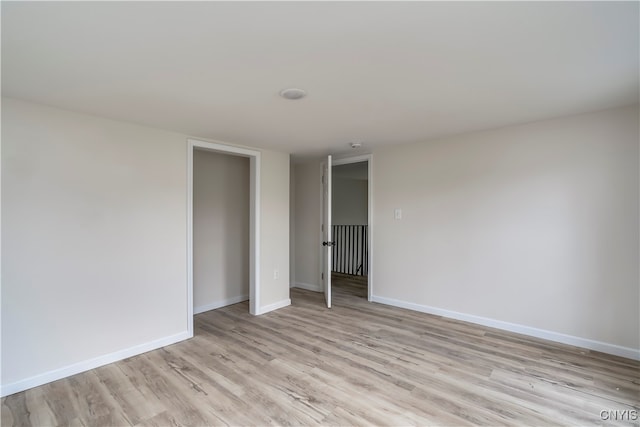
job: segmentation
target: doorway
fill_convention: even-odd
[[[357,297],[368,298],[369,244],[369,208],[368,204],[369,190],[368,161],[339,164],[337,160],[332,167],[332,240],[334,244],[332,254],[332,285],[336,290]]]
[[[371,301],[372,295],[372,256],[373,252],[372,237],[372,155],[365,155],[333,160],[330,155],[323,165],[322,217],[323,243],[322,258],[323,271],[321,275],[328,307],[331,308],[331,299],[340,296],[339,292],[361,297]],[[338,292],[331,292],[332,287]],[[330,173],[326,170],[329,164]]]
[[[249,300],[249,158],[199,149],[194,149],[193,208],[193,260],[194,314],[200,313]]]
[[[223,306],[244,300],[249,299],[249,310],[251,314],[258,315],[258,306],[260,285],[258,272],[259,258],[259,211],[260,189],[259,182],[260,160],[260,152],[253,150],[217,143],[188,139],[187,168],[187,281],[188,305],[187,309],[189,334],[193,337],[193,316],[195,311],[199,312]],[[195,171],[195,166],[220,162],[219,156],[214,155],[223,155],[222,157],[234,157],[225,163],[238,165],[238,170],[229,174],[228,179],[242,179],[242,169],[249,174],[245,178],[248,189],[245,195],[249,199],[244,201],[232,197],[235,201],[236,207],[248,208],[248,212],[235,212],[240,219],[233,219],[240,231],[243,217],[248,219],[248,226],[244,230],[245,236],[236,236],[245,242],[230,242],[231,247],[236,247],[235,252],[246,255],[249,259],[238,261],[249,268],[243,279],[242,265],[236,265],[235,274],[241,280],[248,280],[248,288],[241,292],[228,298],[213,296],[213,300],[209,303],[203,303],[207,298],[212,299],[210,295],[199,298],[197,310],[194,310],[194,245],[206,249],[206,244],[194,237],[194,220],[201,220],[202,213],[194,211],[194,206],[200,210],[198,203],[194,203],[194,198],[198,196],[195,192],[198,186],[194,184],[194,178],[201,178],[202,170]],[[219,223],[213,223],[214,227],[220,227]],[[199,268],[201,274],[206,269],[206,265],[204,269]],[[217,183],[221,188],[225,183]],[[216,179],[212,175],[208,179]],[[222,258],[226,254],[219,254]],[[211,153],[215,156],[206,156]],[[229,241],[234,237],[230,236]]]

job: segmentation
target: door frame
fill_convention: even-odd
[[[250,289],[249,310],[252,315],[259,315],[260,281],[260,239],[260,182],[261,152],[254,150],[230,145],[218,142],[211,142],[188,138],[187,143],[187,311],[188,333],[192,338],[194,333],[193,320],[194,315],[193,298],[193,176],[194,172],[193,161],[194,153],[196,149],[249,158],[250,162],[250,215],[250,224],[249,228],[250,241],[249,245]]]
[[[373,176],[372,172],[373,166],[373,154],[364,154],[355,156],[336,158],[334,157],[332,161],[332,166],[337,166],[354,163],[368,162],[368,207],[368,227],[367,236],[369,245],[368,252],[368,269],[367,283],[368,287],[367,298],[370,303],[372,301],[373,293],[373,224]],[[321,225],[322,223],[322,214],[321,216]]]
[[[333,164],[331,155],[328,155],[321,163],[321,233],[320,242],[322,242],[322,247],[320,259],[321,271],[321,286],[325,296],[327,308],[331,308],[332,304],[332,284],[331,276],[332,270],[331,266],[332,262],[333,249],[331,245],[324,247],[324,242],[332,242],[333,238],[332,221],[331,222],[332,212],[332,201],[333,196],[332,187],[332,170]],[[327,277],[324,277],[325,269],[327,270]],[[325,187],[327,191],[325,199]]]

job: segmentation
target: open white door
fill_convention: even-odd
[[[322,178],[323,192],[323,210],[322,233],[323,242],[322,255],[322,278],[323,286],[327,307],[331,309],[331,287],[332,255],[333,244],[332,240],[331,209],[331,203],[332,199],[331,188],[332,157],[328,155],[326,163],[323,164],[323,174]]]

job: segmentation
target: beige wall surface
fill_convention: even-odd
[[[639,154],[638,107],[619,109],[472,134],[424,143],[376,149],[373,174],[374,202],[374,295],[527,326],[634,349],[639,349]],[[395,208],[402,208],[402,220],[394,220]]]
[[[259,303],[261,307],[275,306],[290,303],[289,294],[289,185],[290,158],[289,154],[263,150],[262,155],[261,178],[261,262],[261,292]],[[277,269],[278,279],[274,276]]]
[[[332,225],[366,225],[368,222],[368,181],[338,176],[334,174],[332,180]]]
[[[116,358],[124,352],[135,353],[168,339],[187,334],[187,208],[187,136],[155,129],[57,109],[17,100],[2,98],[2,391],[18,390],[58,378],[64,373],[80,371]],[[261,150],[261,293],[259,304],[263,311],[287,304],[289,296],[289,154]],[[280,279],[273,279],[273,268],[279,268]]]
[[[295,255],[296,251],[295,242],[296,225],[295,204],[295,170],[294,163],[290,160],[289,171],[289,184],[290,188],[289,209],[289,215],[290,219],[289,224],[289,282],[290,287],[293,287],[295,283]]]
[[[186,257],[186,163],[185,136],[85,115],[81,115],[11,99],[2,99],[2,378],[4,385],[103,355],[187,331]]]
[[[249,298],[249,158],[201,150],[194,150],[193,203],[193,289],[194,307],[197,312],[218,307]]]

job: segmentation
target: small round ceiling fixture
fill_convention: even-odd
[[[360,148],[362,145],[362,143],[358,142],[354,142],[350,143],[351,148],[354,149]]]
[[[280,92],[280,96],[286,99],[291,100],[297,100],[302,98],[306,96],[306,91],[296,88],[288,88],[281,91]]]

